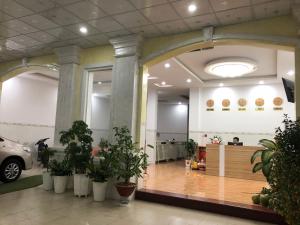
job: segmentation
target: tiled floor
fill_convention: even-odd
[[[147,170],[148,175],[144,177],[143,185],[141,187],[147,189],[181,194],[198,197],[201,197],[237,203],[252,205],[252,201],[251,198],[254,193],[258,193],[268,183],[260,181],[248,180],[206,175],[204,171],[186,169],[185,166],[184,161],[174,161],[176,162],[171,162],[155,164],[150,165]]]
[[[71,192],[63,194],[55,194],[52,192],[46,192],[39,187],[28,189],[23,191],[0,195],[0,225],[107,225],[192,225],[259,225],[268,224],[235,218],[197,211],[144,202],[135,200],[125,207],[119,206],[118,202],[114,201],[106,201],[102,203],[93,202],[92,198],[75,198]]]

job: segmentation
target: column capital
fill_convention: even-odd
[[[57,48],[54,49],[55,54],[58,56],[58,60],[59,64],[79,64],[80,60],[80,47],[73,45],[72,46],[68,46]]]
[[[109,40],[112,45],[113,45],[115,52],[115,57],[120,57],[131,56],[135,55],[139,56],[140,52],[140,47],[143,40],[143,37],[140,35],[128,35],[130,36],[125,36],[111,39]]]

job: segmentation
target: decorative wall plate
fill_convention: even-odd
[[[247,100],[243,98],[240,98],[238,101],[238,105],[241,107],[245,107],[247,104]]]
[[[208,99],[206,103],[207,107],[209,107],[210,108],[214,106],[214,100],[210,99],[209,100]]]
[[[225,107],[229,107],[230,105],[230,100],[228,99],[224,99],[222,102],[222,106]]]
[[[283,99],[280,97],[275,97],[273,100],[273,104],[276,106],[281,106],[283,103]]]
[[[255,101],[256,106],[260,107],[264,106],[264,99],[262,98],[257,98]]]

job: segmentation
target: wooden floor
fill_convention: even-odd
[[[167,162],[150,165],[147,170],[147,175],[144,176],[143,187],[144,189],[161,191],[186,195],[191,196],[220,200],[218,201],[226,201],[245,204],[252,205],[251,195],[258,192],[268,183],[262,181],[258,181],[239,179],[214,176],[205,175],[204,171],[186,169],[183,161],[176,161],[174,162]]]

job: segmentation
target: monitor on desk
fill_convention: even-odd
[[[243,142],[228,142],[228,145],[241,146],[243,146]]]

